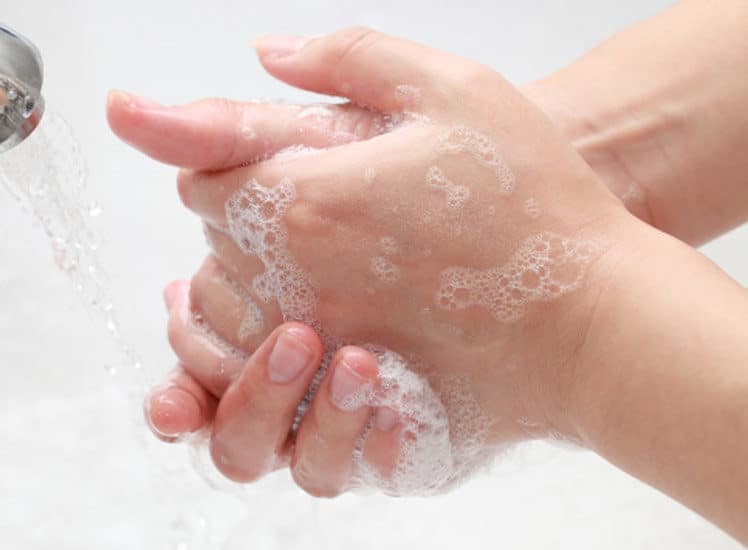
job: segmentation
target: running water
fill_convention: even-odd
[[[87,196],[87,178],[84,160],[70,128],[61,117],[51,112],[47,112],[38,128],[23,142],[0,156],[0,181],[7,190],[38,223],[48,238],[56,265],[69,279],[85,304],[88,312],[104,327],[121,352],[122,358],[106,367],[112,376],[128,368],[139,378],[142,371],[142,364],[136,353],[122,338],[120,326],[115,313],[108,278],[98,259],[99,239],[92,228],[92,220],[101,214],[101,207]]]
[[[50,244],[55,264],[68,278],[79,295],[92,319],[108,336],[115,347],[114,354],[120,354],[104,367],[118,382],[119,389],[124,390],[134,417],[135,442],[143,453],[151,458],[149,476],[154,492],[158,491],[163,480],[174,480],[166,466],[152,457],[152,449],[146,442],[147,433],[141,414],[143,399],[150,384],[138,355],[123,337],[115,312],[109,279],[100,261],[98,252],[100,240],[93,229],[93,219],[102,214],[99,205],[90,199],[84,160],[70,127],[60,116],[48,111],[37,129],[23,142],[0,155],[0,183],[44,231]],[[206,520],[201,514],[176,512],[178,517],[171,522],[169,532],[173,540],[168,550],[195,550],[205,548],[203,541],[208,537]]]

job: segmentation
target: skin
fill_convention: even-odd
[[[573,233],[605,238],[611,245],[590,270],[583,288],[553,303],[531,305],[518,323],[503,325],[480,311],[449,313],[442,320],[459,323],[470,341],[439,331],[411,334],[414,314],[398,296],[361,316],[362,306],[328,267],[330,258],[304,256],[304,250],[322,250],[312,239],[320,238],[363,278],[369,276],[362,257],[344,243],[365,241],[373,223],[395,228],[398,222],[356,196],[361,176],[349,166],[367,166],[386,155],[388,142],[415,152],[412,159],[396,162],[384,179],[382,205],[408,203],[389,182],[404,173],[413,182],[426,165],[418,153],[430,137],[408,128],[314,158],[273,161],[216,174],[188,172],[180,177],[180,191],[188,206],[213,222],[221,222],[223,196],[215,190],[235,188],[251,176],[272,181],[281,173],[299,173],[297,188],[304,208],[286,218],[295,255],[335,305],[328,314],[347,321],[338,330],[418,351],[445,375],[455,369],[467,375],[485,411],[514,421],[493,426],[492,443],[555,433],[588,446],[632,474],[670,494],[745,542],[746,480],[741,467],[748,455],[744,438],[734,436],[746,432],[746,350],[737,327],[744,326],[748,307],[743,289],[695,251],[628,216],[534,108],[488,70],[394,39],[349,30],[308,44],[297,54],[279,58],[277,38],[258,44],[261,60],[271,74],[300,87],[341,95],[339,75],[352,86],[352,99],[388,112],[397,75],[361,75],[357,66],[403,66],[403,76],[424,74],[437,91],[420,105],[441,122],[481,124],[488,96],[512,107],[480,130],[495,139],[521,186],[554,208],[536,223],[558,224]],[[169,436],[207,424],[221,395],[213,427],[214,457],[234,455],[221,469],[233,479],[250,480],[289,461],[300,485],[314,494],[331,495],[344,489],[351,441],[371,411],[344,412],[331,405],[329,393],[319,393],[292,446],[287,439],[289,416],[299,399],[284,402],[266,377],[267,344],[287,329],[313,353],[318,344],[312,331],[297,325],[279,327],[266,342],[231,342],[250,353],[259,345],[244,371],[239,363],[225,368],[224,382],[211,382],[205,359],[227,363],[220,351],[189,343],[196,339],[189,308],[196,308],[223,338],[236,341],[238,314],[226,315],[239,300],[226,275],[244,285],[262,268],[216,236],[216,257],[209,259],[193,281],[190,298],[185,282],[167,287],[172,346],[185,364],[186,378],[153,395],[150,410],[155,428]],[[110,120],[117,133],[156,158],[200,170],[226,168],[257,156],[258,150],[237,140],[235,109],[245,109],[262,122],[263,107],[207,102],[179,109],[142,105],[130,96],[114,95],[110,102]],[[646,197],[639,215],[695,243],[740,221],[740,209],[726,198],[738,186],[728,179],[702,211],[685,209],[690,225],[664,214],[705,194],[696,181],[678,185],[654,169],[650,178],[635,178]],[[578,110],[574,117],[554,117],[613,191],[627,188],[635,155],[622,157],[616,147],[632,148],[632,133],[614,140]],[[447,250],[437,263],[471,266],[501,264],[527,227],[509,210],[487,229],[479,251],[475,239],[465,239],[456,258]],[[586,71],[602,67],[622,49],[621,43],[643,41],[664,26],[678,27],[701,13],[704,4],[690,1],[655,20],[618,37],[578,63]],[[678,132],[664,132],[676,150],[701,137],[723,137],[727,160],[738,145],[729,122],[740,128],[742,111],[737,106],[724,131],[704,134],[703,111],[679,113]],[[524,90],[549,113],[563,112],[575,94],[573,68]],[[351,141],[372,138],[371,112],[348,107],[331,123],[346,129]],[[476,78],[486,96],[464,98],[457,113],[437,100],[444,92],[461,93],[447,75]],[[653,86],[647,68],[641,70],[639,93],[623,90],[623,98],[642,110],[641,98],[652,99],[652,113],[669,85]],[[289,128],[300,123],[277,112],[260,147],[281,149]],[[386,470],[397,450],[396,428],[366,451],[370,459]],[[400,239],[447,249],[435,228],[404,227]],[[330,74],[328,61],[356,43],[369,45],[343,57],[351,70]],[[325,234],[313,219],[330,215],[350,233]],[[214,150],[192,155],[201,130],[212,131]],[[433,280],[435,274],[422,265],[405,273],[404,281]],[[696,175],[703,162],[719,164],[712,155],[683,155]],[[321,457],[313,441],[337,441],[333,455]],[[267,423],[268,414],[247,414],[247,409],[267,412],[273,408],[286,422]],[[300,134],[306,140],[322,139],[330,133],[309,128]],[[647,152],[653,150],[650,132],[635,132]],[[158,143],[152,137],[166,128],[176,139]],[[350,353],[366,359],[364,351],[344,347],[336,361]],[[595,129],[590,140],[581,139],[574,133],[585,127]],[[274,434],[268,444],[257,446],[257,433]],[[423,189],[407,189],[419,201],[429,200]],[[522,143],[501,141],[505,127]],[[615,162],[596,161],[607,146]],[[518,374],[505,368],[510,359],[523,365]],[[533,426],[533,434],[517,427],[518,418]],[[635,122],[649,118],[626,106]],[[457,158],[454,173],[471,169]],[[566,83],[550,101],[552,84]],[[661,195],[673,200],[652,201],[654,190]],[[333,367],[322,387],[326,388],[337,369]],[[420,74],[407,59],[418,58]],[[476,176],[477,189],[490,185]],[[178,391],[185,402],[168,399]],[[344,174],[332,189],[333,174]],[[675,90],[685,76],[676,73]],[[592,101],[591,112],[605,112]]]
[[[748,5],[740,0],[727,0],[718,4],[703,0],[688,0],[609,39],[576,62],[545,79],[524,88],[524,92],[547,112],[602,180],[620,197],[635,185],[642,195],[626,204],[633,213],[659,229],[693,245],[701,244],[745,222],[748,217],[748,157],[744,138],[748,129],[748,82],[744,77],[748,61],[745,53],[748,49]]]

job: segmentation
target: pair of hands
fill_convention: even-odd
[[[277,468],[289,466],[297,483],[311,494],[329,496],[344,491],[361,478],[360,464],[375,469],[380,487],[390,492],[419,491],[419,486],[386,481],[403,474],[404,449],[427,421],[413,412],[424,409],[393,406],[387,399],[350,400],[365,388],[386,394],[379,371],[383,357],[358,344],[376,344],[411,359],[409,370],[428,383],[417,395],[426,400],[432,389],[444,411],[452,445],[449,470],[432,489],[451,484],[509,442],[552,435],[578,441],[574,400],[587,335],[598,321],[597,302],[629,248],[644,240],[649,232],[606,187],[540,109],[493,71],[474,63],[364,29],[349,29],[322,38],[265,37],[256,44],[261,62],[270,74],[296,87],[349,99],[351,104],[324,106],[265,105],[209,100],[174,109],[121,93],[112,93],[107,110],[111,126],[120,137],[156,159],[180,166],[179,190],[183,203],[204,220],[212,252],[190,283],[174,282],[165,289],[170,341],[181,365],[150,398],[147,409],[154,430],[167,439],[211,427],[211,452],[217,468],[234,481],[250,482]],[[283,212],[274,212],[273,254],[287,259],[290,287],[274,294],[258,288],[258,277],[279,264],[247,239],[267,236],[225,206],[245,189],[245,208],[257,214],[270,204],[266,196],[287,185],[294,196]],[[311,307],[297,308],[282,296],[297,290],[312,296]],[[319,384],[303,418],[297,419],[297,409],[312,383]],[[297,144],[318,149],[306,154],[272,156]],[[480,448],[466,459],[456,457],[468,446]],[[320,381],[314,378],[322,363],[329,365]]]

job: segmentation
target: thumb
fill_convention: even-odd
[[[402,110],[425,111],[442,108],[451,94],[447,93],[442,97],[420,97],[420,91],[434,88],[433,84],[441,79],[464,72],[464,68],[475,63],[415,43],[389,36],[367,28],[354,27],[342,30],[329,35],[311,39],[295,36],[268,35],[259,37],[254,43],[261,63],[271,75],[293,86],[319,93],[347,97],[357,104],[371,107],[386,114]]]
[[[376,134],[381,126],[376,120],[381,116],[354,105],[329,105],[307,106],[237,102],[224,99],[207,99],[181,106],[167,106],[121,91],[114,91],[109,94],[107,106],[107,118],[112,131],[124,141],[158,161],[188,169],[215,171],[258,161],[292,145],[323,148],[368,138]]]

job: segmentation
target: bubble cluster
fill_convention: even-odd
[[[365,394],[367,404],[373,407],[384,407],[397,412],[400,432],[400,454],[393,470],[385,475],[374,465],[367,462],[364,451],[368,433],[376,428],[372,422],[360,437],[354,456],[354,470],[351,482],[353,488],[377,488],[390,495],[428,495],[437,494],[463,479],[466,473],[475,469],[485,445],[486,428],[489,424],[477,404],[462,387],[454,386],[452,395],[460,394],[459,408],[460,414],[450,416],[448,409],[426,380],[408,368],[408,362],[397,353],[377,346],[365,346],[378,359],[380,390]],[[476,429],[470,434],[465,433],[465,428]],[[461,419],[467,420],[467,424],[460,425]],[[470,444],[456,445],[457,441]]]
[[[586,275],[587,267],[600,251],[601,242],[568,239],[551,232],[544,232],[526,239],[515,252],[507,264],[501,267],[483,270],[463,267],[451,267],[441,272],[440,287],[435,296],[436,305],[447,310],[460,310],[475,306],[488,309],[498,321],[511,322],[521,318],[526,304],[537,301],[550,301],[578,288]]]
[[[396,283],[400,278],[401,273],[400,268],[393,263],[388,259],[382,256],[376,256],[372,258],[370,266],[372,271],[378,278],[382,282],[389,285]]]
[[[447,198],[447,206],[452,211],[458,211],[462,209],[470,194],[470,190],[465,186],[456,184],[449,179],[439,167],[435,166],[431,166],[427,171],[426,180],[427,185],[432,188],[441,191],[445,193]]]
[[[439,143],[438,151],[443,154],[456,154],[465,153],[469,155],[480,164],[493,170],[502,194],[509,195],[514,191],[516,184],[514,175],[498,153],[496,145],[486,136],[465,126],[460,125],[447,131],[442,137]]]
[[[266,302],[277,300],[285,318],[310,323],[314,322],[314,312],[317,299],[316,291],[307,279],[306,275],[286,250],[288,236],[281,219],[296,197],[295,187],[289,178],[283,178],[275,187],[267,188],[252,180],[232,195],[227,202],[225,211],[230,234],[244,254],[256,256],[264,263],[265,271],[253,279],[253,288],[259,298]]]
[[[288,234],[281,220],[297,196],[295,189],[289,178],[283,178],[275,187],[265,188],[253,179],[230,197],[225,207],[230,234],[244,253],[259,257],[265,266],[265,272],[253,279],[253,288],[264,301],[277,300],[285,320],[297,320],[313,326],[321,337],[325,350],[321,365],[307,394],[299,405],[292,432],[296,430],[311,402],[336,350],[347,344],[364,345],[378,358],[379,376],[376,386],[365,387],[343,403],[341,407],[351,409],[366,404],[375,409],[385,407],[396,412],[401,429],[400,450],[392,473],[384,474],[366,460],[365,446],[368,435],[376,428],[373,415],[361,436],[353,460],[353,487],[379,489],[393,495],[431,494],[442,491],[462,478],[465,472],[474,468],[478,449],[484,449],[483,432],[474,428],[482,424],[480,408],[466,392],[453,387],[451,405],[457,408],[448,410],[426,380],[409,368],[408,361],[396,353],[381,347],[354,342],[346,342],[325,330],[316,319],[317,294],[306,273],[300,268],[287,250]],[[383,256],[376,256],[371,266],[386,282],[399,276],[399,269]],[[399,249],[394,238],[383,238],[379,245],[393,254]]]

